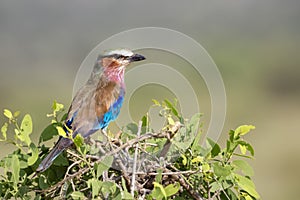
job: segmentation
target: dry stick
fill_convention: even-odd
[[[211,198],[213,199],[218,198],[216,199],[220,199],[219,194],[220,196],[220,190],[217,190]]]
[[[135,149],[134,159],[133,162],[134,160],[133,165],[132,178],[131,185],[131,194],[134,198],[135,182],[136,168],[137,162],[137,158],[139,145],[137,142]],[[142,121],[139,121],[137,135],[137,137],[140,137],[142,125]]]
[[[223,187],[215,177],[213,177],[214,179],[220,187],[227,199],[230,200],[230,198],[225,191]]]
[[[130,186],[131,185],[130,181],[130,177],[128,175],[126,171],[127,171],[125,166],[123,164],[119,158],[117,159],[116,160],[117,165],[118,164],[121,169],[122,174],[124,178],[127,183],[127,186]],[[126,189],[125,187],[124,189]]]
[[[208,200],[212,200],[210,193],[211,186],[210,188],[209,183],[207,183],[208,189],[207,191],[208,195]]]
[[[164,175],[178,175],[185,174],[189,175],[193,174],[198,173],[201,171],[199,170],[191,170],[187,171],[180,171],[172,172],[174,171],[166,172],[159,173],[155,172],[151,172],[147,173],[148,172],[137,172],[134,174],[139,175],[147,175],[154,176],[159,174]]]
[[[171,177],[175,180],[176,180],[181,184],[179,185],[183,186],[192,197],[197,200],[203,200],[205,199],[201,197],[200,194],[199,194],[187,183],[186,182],[182,176],[183,175],[171,175]]]
[[[183,173],[181,173],[177,175],[171,175],[171,177],[179,182],[181,186],[183,186],[187,191],[194,199],[201,200],[205,200],[199,193],[195,191],[191,185],[186,181],[183,175]],[[176,167],[175,167],[171,165],[170,167],[174,170],[177,170]],[[194,173],[202,172],[201,171],[201,170],[199,170]],[[170,170],[167,170],[167,172],[170,172]]]
[[[68,168],[64,178],[66,178],[69,173],[69,172],[71,169],[73,167],[83,161],[81,160],[79,160],[71,164]]]

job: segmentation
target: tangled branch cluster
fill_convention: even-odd
[[[174,136],[181,126],[180,122],[176,122],[168,131],[157,133],[148,133],[140,135],[142,124],[140,120],[138,128],[137,138],[132,139],[124,143],[119,139],[114,138],[112,141],[106,142],[96,141],[90,138],[86,141],[90,144],[95,146],[100,149],[101,156],[86,155],[86,158],[91,160],[89,167],[82,168],[78,171],[72,172],[72,169],[86,161],[81,156],[69,149],[68,152],[72,157],[73,163],[68,168],[63,180],[48,188],[43,190],[36,190],[36,191],[49,197],[59,191],[61,195],[65,194],[64,187],[67,183],[70,183],[75,191],[74,182],[80,180],[82,175],[88,173],[95,164],[101,163],[106,157],[113,156],[114,160],[110,168],[112,173],[108,174],[108,171],[103,172],[102,177],[102,181],[110,181],[121,184],[117,186],[122,188],[121,182],[122,178],[126,181],[126,189],[134,195],[135,190],[140,198],[144,199],[146,195],[150,193],[153,189],[153,183],[157,175],[161,175],[163,185],[167,185],[178,182],[190,195],[196,199],[203,199],[186,181],[185,176],[201,172],[191,170],[185,171],[181,171],[165,160],[166,155],[170,147],[172,137]],[[147,143],[144,141],[155,138],[163,138],[167,139],[162,149],[159,153],[160,158],[147,153],[144,148],[150,145],[156,145]],[[136,150],[133,157],[131,156],[130,149],[134,149]],[[67,197],[61,196],[62,199]]]

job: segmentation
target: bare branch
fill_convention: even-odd
[[[135,178],[136,174],[135,176],[136,171],[137,159],[139,146],[137,142],[135,149],[134,159],[133,166],[132,174],[131,189],[131,194],[134,198],[135,182]],[[137,137],[140,137],[142,125],[142,121],[139,121],[138,129],[137,133]]]

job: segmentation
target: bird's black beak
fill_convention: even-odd
[[[143,55],[137,54],[132,55],[129,59],[130,59],[130,62],[141,61],[146,59]]]

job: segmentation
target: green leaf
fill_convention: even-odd
[[[56,112],[57,112],[63,109],[64,107],[64,105],[59,103],[55,100],[54,101],[52,107],[53,111]]]
[[[102,182],[101,185],[101,193],[105,196],[109,196],[109,194],[114,194],[116,191],[116,184],[114,182],[108,181],[104,181],[106,182]]]
[[[226,188],[226,190],[222,192],[220,196],[222,200],[225,199],[223,200],[228,200],[228,196],[230,200],[239,200],[239,199],[236,195],[232,190],[228,188],[227,190]],[[227,195],[224,194],[225,191]]]
[[[45,128],[41,134],[40,138],[39,139],[39,143],[47,141],[51,139],[55,136],[58,135],[58,132],[56,128],[57,124],[51,124],[49,125]]]
[[[12,120],[10,119],[13,119],[13,115],[11,111],[7,109],[4,109],[4,117],[5,115],[8,119]]]
[[[221,189],[223,190],[227,190],[225,189],[230,188],[234,185],[230,182],[228,181],[220,181],[216,180],[218,181],[212,183],[211,185],[210,183],[211,187],[210,191],[212,192],[216,192],[216,191]]]
[[[253,200],[252,197],[247,194],[246,194],[242,196],[245,198],[243,199],[248,200]]]
[[[175,123],[173,119],[171,118],[173,117],[168,117],[167,120],[168,120],[168,124],[173,125],[175,125]]]
[[[144,115],[141,120],[142,122],[142,127],[148,127],[148,122],[149,124],[148,120],[148,116],[146,115]]]
[[[84,143],[84,138],[79,134],[77,134],[73,141],[77,148],[80,148]]]
[[[158,170],[157,168],[157,173],[158,173],[155,178],[155,182],[160,183],[162,180],[162,173],[163,171],[160,167]]]
[[[245,155],[247,150],[246,146],[245,145],[241,145],[240,143],[239,147],[242,154]]]
[[[77,200],[81,200],[85,199],[84,193],[77,191],[75,191],[71,193],[71,195],[72,199]]]
[[[17,190],[17,185],[19,181],[20,165],[20,163],[17,155],[14,154],[11,159],[11,163],[12,175],[12,179],[11,179],[14,185],[14,188],[17,192],[18,188]]]
[[[228,166],[223,166],[219,163],[214,163],[212,164],[214,172],[216,175],[217,176],[221,178],[225,178],[231,174],[231,167],[227,165]]]
[[[101,162],[97,164],[97,178],[98,178],[102,175],[104,171],[106,171],[110,168],[112,164],[114,159],[113,156],[106,156]]]
[[[193,141],[191,148],[192,151],[194,152],[199,150],[200,144],[200,140],[202,135],[202,131],[199,130],[196,135],[196,136]]]
[[[194,158],[191,160],[191,163],[199,163],[203,162],[204,158],[200,156],[198,156]]]
[[[247,150],[249,151],[252,156],[254,156],[254,150],[252,146],[250,145],[252,144],[247,143],[246,146]]]
[[[176,146],[178,150],[183,151],[184,151],[191,146],[191,145],[196,142],[194,140],[195,136],[199,134],[199,123],[201,115],[200,113],[196,113],[198,114],[193,115],[189,122],[183,127],[179,129],[179,130],[174,137],[172,143],[173,141],[174,146]]]
[[[208,172],[210,169],[210,167],[208,163],[203,163],[202,166],[202,171],[204,172]]]
[[[205,148],[201,146],[200,145],[199,151],[201,156],[205,158],[208,158],[210,154],[210,149],[209,148]]]
[[[123,177],[121,177],[121,181],[123,190],[126,192],[128,192],[125,180]]]
[[[229,140],[227,140],[226,143],[226,152],[230,152],[231,146],[232,146],[232,142]]]
[[[26,169],[28,166],[27,159],[30,157],[27,155],[23,156],[22,155],[20,159],[19,157],[20,166],[20,169]]]
[[[232,162],[232,166],[233,164],[237,169],[242,170],[242,172],[245,174],[243,175],[249,176],[253,176],[254,174],[254,172],[252,168],[246,161],[242,160],[235,160]]]
[[[196,114],[192,116],[190,120],[187,124],[186,126],[188,127],[191,133],[191,136],[194,138],[198,133],[199,128],[199,124],[201,116],[201,113],[196,113]]]
[[[152,99],[152,103],[153,101],[154,105],[158,106],[162,106],[161,105],[158,100],[154,99]]]
[[[186,198],[179,196],[177,196],[173,199],[176,200],[186,200]]]
[[[187,159],[185,155],[183,154],[181,155],[182,159],[182,163],[185,167],[187,164]]]
[[[165,192],[167,197],[171,196],[175,194],[179,191],[180,187],[180,184],[176,182],[175,184],[170,184],[164,188]]]
[[[32,128],[33,130],[32,125],[32,119],[30,115],[28,114],[26,114],[23,119],[21,124],[21,128],[24,133],[29,135],[30,134],[32,133]]]
[[[66,121],[67,117],[68,117],[68,113],[65,113],[61,118],[60,122],[61,121],[62,122]]]
[[[60,166],[69,166],[69,160],[62,154],[61,154],[53,161],[53,165]]]
[[[235,131],[234,130],[230,130],[229,133],[229,140],[232,144],[234,141],[234,137]]]
[[[121,183],[123,191],[122,189],[121,191],[122,199],[130,200],[134,200],[134,199],[128,191],[127,188],[125,179],[122,177],[121,178]]]
[[[13,115],[16,119],[20,114],[20,111],[16,111],[16,113],[15,111]]]
[[[252,145],[242,140],[238,140],[240,141],[237,141],[237,145],[238,143],[242,154],[245,155],[247,150],[249,151],[252,156],[254,156],[254,150],[252,146],[250,146]]]
[[[1,130],[4,140],[8,139],[7,138],[7,135],[8,123],[4,123],[2,127],[1,126]]]
[[[218,190],[223,189],[221,186],[221,183],[218,182],[214,182],[210,184],[210,192],[214,193],[215,192]]]
[[[24,142],[29,146],[31,142],[31,140],[29,136],[32,132],[32,120],[30,115],[28,114],[26,114],[23,119],[21,123],[20,129],[21,127],[21,132],[18,136],[19,139]]]
[[[101,187],[102,186],[102,182],[94,178],[90,179],[87,181],[88,187],[92,188],[92,197],[94,197],[98,195]]]
[[[166,103],[167,107],[171,109],[172,112],[176,117],[180,118],[180,117],[177,110],[173,105],[171,102],[166,99],[163,101]]]
[[[125,126],[127,127],[124,127],[123,132],[130,136],[135,137],[136,137],[136,134],[138,130],[138,128],[137,124],[133,123],[130,123]]]
[[[35,200],[41,200],[41,195],[40,194],[36,194],[36,195],[34,199]]]
[[[165,190],[162,185],[156,182],[153,182],[154,188],[151,194],[152,197],[158,200],[160,199],[164,199],[162,198],[166,199],[167,197]]]
[[[221,149],[219,145],[209,138],[207,138],[207,143],[208,145],[211,149],[211,154],[212,158],[213,158],[218,155],[221,151]]]
[[[242,125],[235,129],[235,136],[244,135],[246,134],[251,130],[255,129],[255,126],[251,125]]]
[[[57,129],[59,135],[65,138],[69,138],[68,137],[66,133],[62,127],[60,126],[56,126],[56,130]]]
[[[34,143],[31,143],[30,146],[31,151],[32,155],[28,158],[27,162],[29,166],[33,165],[37,160],[39,155],[39,151],[37,147],[36,147]]]
[[[254,198],[259,199],[260,197],[256,190],[255,191],[255,186],[253,182],[249,179],[238,174],[235,174],[235,178],[239,186],[240,187],[244,190],[249,194],[254,197]]]
[[[48,188],[49,186],[47,182],[47,180],[44,175],[41,175],[39,178],[39,186],[42,190]]]
[[[129,200],[134,200],[134,199],[131,194],[127,191],[122,191],[122,199]]]

